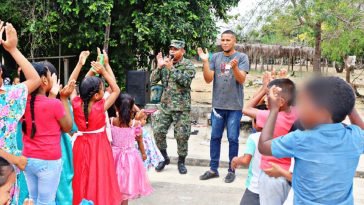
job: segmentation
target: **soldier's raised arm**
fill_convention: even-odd
[[[157,62],[157,68],[153,70],[150,78],[151,78],[150,80],[152,84],[155,84],[159,82],[159,80],[160,82],[162,77],[161,74],[162,72],[161,71],[164,65],[164,61],[162,52],[159,52],[156,58]]]

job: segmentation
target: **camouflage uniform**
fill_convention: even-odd
[[[195,68],[191,61],[183,57],[178,63],[174,64],[170,71],[164,67],[161,69],[155,69],[151,75],[151,82],[154,83],[161,81],[164,88],[161,100],[161,109],[154,115],[153,124],[154,137],[157,145],[160,150],[166,150],[167,148],[166,136],[170,126],[174,121],[174,136],[177,141],[178,151],[178,155],[181,157],[186,157],[188,153],[188,141],[191,130],[190,116],[191,104],[191,83],[196,74]],[[184,42],[180,41],[172,41],[171,46],[178,48],[184,48]]]

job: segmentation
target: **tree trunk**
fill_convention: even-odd
[[[109,42],[110,30],[111,22],[111,18],[109,15],[108,21],[107,19],[108,23],[106,27],[105,26],[104,42],[103,49],[107,52],[108,52]]]
[[[347,84],[348,83],[350,83],[351,71],[351,66],[347,66],[345,62],[346,77]]]
[[[264,59],[261,55],[260,59],[261,63],[261,72],[265,71],[264,70]]]
[[[348,56],[345,56],[344,59],[344,68],[346,72],[346,80],[349,84],[350,83],[351,71],[352,67],[350,66],[348,66],[347,60]]]
[[[249,67],[251,70],[251,66],[252,64],[253,58],[252,58],[250,59],[249,60]]]
[[[321,72],[321,37],[322,30],[321,27],[321,22],[317,22],[315,25],[314,29],[315,33],[315,50],[313,62],[313,71],[316,73],[320,74]]]
[[[255,55],[255,69],[257,72],[257,68],[258,60],[257,55]]]

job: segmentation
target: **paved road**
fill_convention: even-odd
[[[234,183],[228,184],[224,183],[223,179],[227,172],[227,170],[220,170],[221,174],[220,178],[214,179],[207,181],[201,181],[197,178],[207,169],[204,167],[188,167],[189,171],[187,175],[180,175],[177,170],[176,165],[169,165],[163,173],[157,173],[153,170],[149,170],[149,176],[155,190],[153,194],[147,197],[132,201],[130,205],[165,205],[169,204],[174,205],[238,205],[245,188],[244,185],[244,181],[247,175],[247,170],[238,170],[237,174],[237,178]],[[355,184],[354,189],[355,205],[364,205],[364,179],[359,178],[355,178],[354,182]]]

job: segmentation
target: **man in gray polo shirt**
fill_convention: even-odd
[[[230,183],[234,181],[235,177],[235,172],[231,168],[231,160],[238,155],[240,127],[240,121],[242,116],[243,102],[244,98],[243,87],[249,68],[249,60],[247,55],[236,51],[234,47],[236,43],[236,35],[233,31],[227,30],[221,34],[221,46],[223,51],[213,54],[211,61],[209,63],[209,56],[208,52],[204,53],[200,47],[198,50],[199,55],[203,63],[203,72],[204,78],[207,83],[211,83],[213,80],[213,94],[211,120],[212,124],[212,128],[210,146],[210,170],[204,173],[199,179],[204,180],[219,177],[218,171],[221,145],[221,141],[224,129],[227,128],[227,135],[229,143],[229,168],[227,176],[225,178],[225,183]]]

